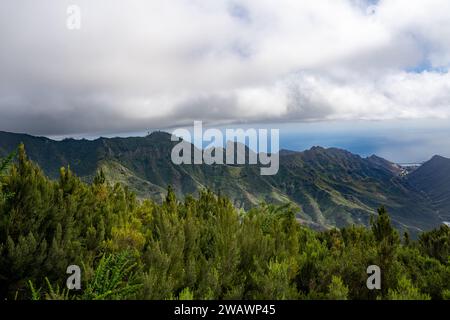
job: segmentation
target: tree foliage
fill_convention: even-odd
[[[355,226],[318,232],[301,225],[296,220],[296,209],[289,205],[279,206],[264,204],[247,211],[237,210],[228,199],[205,190],[196,198],[188,196],[181,202],[170,187],[164,200],[161,204],[150,200],[140,201],[125,187],[119,184],[110,185],[101,170],[91,184],[84,183],[72,173],[69,167],[60,169],[60,178],[56,181],[48,179],[39,168],[27,158],[24,147],[20,145],[16,163],[2,161],[1,194],[6,195],[0,203],[0,299],[39,299],[335,299],[448,299],[450,290],[449,228],[445,227],[422,234],[417,242],[411,239],[401,242],[397,231],[393,228],[387,210],[380,208],[370,227]],[[82,291],[68,291],[65,287],[67,276],[66,267],[73,264],[82,266]],[[380,266],[382,273],[382,291],[370,290],[366,288],[367,267],[374,264]],[[12,163],[9,167],[2,163]]]

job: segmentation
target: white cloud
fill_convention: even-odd
[[[303,1],[293,0],[216,0],[132,0],[125,2],[117,0],[73,1],[58,0],[22,1],[5,0],[0,5],[0,130],[23,131],[42,134],[131,131],[189,123],[193,119],[220,123],[238,121],[310,121],[342,119],[399,119],[448,118],[450,114],[449,74],[445,72],[450,64],[450,4],[447,0],[380,0],[374,11],[368,10],[370,1],[334,0]],[[66,7],[73,2],[82,9],[82,28],[79,32],[66,30]],[[429,71],[412,72],[419,66],[429,66]]]

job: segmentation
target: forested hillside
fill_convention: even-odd
[[[450,299],[450,229],[446,226],[420,235],[418,241],[412,241],[407,234],[400,234],[392,226],[388,213],[383,207],[373,217],[369,228],[355,226],[318,232],[298,223],[295,214],[298,210],[289,205],[279,206],[264,204],[244,210],[237,209],[227,197],[205,190],[196,199],[188,195],[181,201],[169,187],[162,204],[151,200],[139,201],[125,185],[109,183],[102,171],[98,171],[90,184],[83,182],[68,168],[61,169],[56,180],[48,179],[39,167],[28,159],[23,144],[19,149],[16,162],[2,161],[0,192],[0,299],[7,299],[431,299]],[[73,264],[82,266],[82,290],[68,292],[65,288],[67,266]],[[366,268],[374,264],[380,266],[382,273],[382,290],[368,290]]]
[[[299,220],[320,230],[357,224],[369,225],[370,216],[376,213],[376,208],[382,205],[390,212],[393,224],[399,231],[408,230],[415,236],[422,231],[430,230],[442,224],[440,204],[421,190],[420,186],[401,176],[401,170],[397,165],[376,156],[364,158],[341,149],[315,147],[304,152],[280,151],[280,170],[275,176],[261,176],[259,165],[175,165],[171,160],[171,151],[176,142],[172,142],[168,133],[155,132],[146,137],[114,138],[100,138],[92,141],[70,139],[56,141],[40,137],[0,132],[0,155],[5,156],[23,142],[31,159],[40,166],[46,175],[53,179],[59,179],[60,167],[69,167],[82,181],[91,183],[100,168],[110,183],[119,182],[135,193],[140,200],[150,198],[160,203],[164,199],[167,188],[171,185],[179,200],[190,194],[197,194],[206,188],[217,194],[227,196],[235,207],[247,210],[265,202],[278,205],[292,203],[299,209],[295,213]],[[444,189],[440,193],[449,194],[450,189]]]
[[[450,159],[439,156],[435,156],[429,161],[424,164],[419,168],[410,174],[408,177],[409,182],[424,194],[431,199],[433,207],[441,218],[443,220],[450,221]]]

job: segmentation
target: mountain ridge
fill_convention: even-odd
[[[85,181],[91,181],[98,170],[102,169],[109,180],[126,184],[141,198],[149,197],[158,200],[163,197],[166,189],[169,185],[173,186],[178,196],[197,193],[201,189],[208,188],[216,192],[225,194],[233,200],[236,207],[248,208],[263,201],[280,204],[290,202],[299,206],[298,219],[312,225],[319,225],[325,228],[346,226],[352,224],[368,224],[371,215],[375,214],[377,208],[382,205],[386,206],[391,213],[394,224],[401,229],[407,229],[414,232],[430,229],[441,223],[442,213],[430,195],[419,186],[417,175],[401,177],[401,168],[389,161],[374,155],[366,158],[338,148],[325,148],[316,146],[304,151],[280,150],[280,170],[276,176],[259,176],[259,166],[249,165],[174,165],[170,158],[171,151],[176,142],[171,141],[169,133],[156,131],[146,137],[110,138],[101,137],[94,140],[79,139],[66,139],[59,141],[23,134],[0,132],[0,155],[5,155],[23,142],[30,158],[38,164],[48,176],[54,179],[58,178],[60,167],[68,166]]]
[[[433,207],[441,218],[446,221],[450,221],[450,199],[448,191],[450,188],[450,159],[435,154],[428,162],[426,162],[408,176],[408,180],[423,193],[430,198],[433,204]]]

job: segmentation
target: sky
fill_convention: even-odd
[[[0,7],[0,130],[53,137],[91,137],[135,134],[160,129],[168,130],[202,121],[210,127],[266,127],[281,128],[281,147],[298,150],[317,145],[341,147],[362,155],[378,154],[396,162],[424,161],[435,154],[450,156],[450,84],[450,2],[446,0],[269,0],[125,0],[2,0]],[[67,29],[67,7],[75,3],[81,9],[81,30]]]

